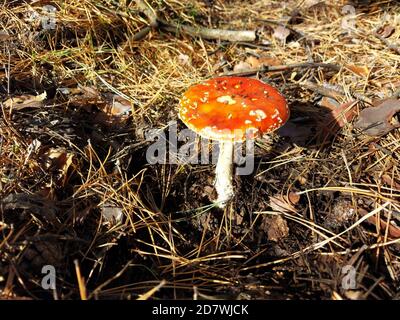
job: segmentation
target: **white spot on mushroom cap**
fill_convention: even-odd
[[[245,120],[245,124],[252,124],[252,121],[250,120]]]
[[[225,96],[221,96],[216,99],[218,102],[223,103],[230,105],[232,105],[236,103],[236,99],[235,101],[231,96],[227,95]]]
[[[259,109],[255,110],[251,110],[249,113],[250,116],[255,116],[256,118],[255,120],[258,122],[260,122],[267,117],[267,116],[263,110]]]
[[[270,117],[273,119],[274,119],[280,115],[279,110],[277,109],[275,109],[274,114]]]

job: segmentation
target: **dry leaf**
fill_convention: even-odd
[[[178,59],[178,63],[181,65],[189,65],[190,63],[190,57],[188,55],[184,54],[179,54]]]
[[[275,27],[274,30],[273,36],[277,39],[283,41],[281,42],[286,42],[287,37],[290,35],[290,31],[288,28],[278,25],[280,26]]]
[[[399,226],[394,225],[390,223],[389,222],[389,226],[386,219],[386,222],[382,217],[380,218],[376,215],[368,218],[367,221],[376,226],[379,224],[381,233],[385,234],[386,230],[388,230],[388,235],[393,238],[400,238],[400,230]],[[363,216],[364,216],[368,214],[367,210],[360,208],[359,207],[358,212]]]
[[[5,31],[0,31],[0,41],[4,41],[9,39],[12,37]]]
[[[96,106],[102,111],[97,114],[94,120],[104,125],[111,127],[116,127],[121,125],[129,119],[129,115],[132,109],[132,103],[128,100],[117,95],[108,93],[104,95],[104,103]]]
[[[246,61],[249,65],[250,64],[252,68],[259,68],[263,66],[273,66],[282,65],[282,61],[276,58],[270,57],[262,57],[258,58],[253,56],[251,56],[246,59]]]
[[[110,111],[112,115],[121,116],[127,115],[131,110],[132,106],[130,102],[128,100],[118,97],[118,98],[113,100],[113,103]]]
[[[384,135],[393,130],[400,127],[400,126],[394,117],[396,113],[400,112],[400,100],[394,99],[387,99],[382,101],[376,106],[367,108],[361,111],[358,119],[355,124],[355,128],[362,130],[363,133],[370,136],[379,136]]]
[[[328,97],[322,97],[320,101],[319,100],[318,105],[322,106],[332,111],[333,111],[340,107],[340,105],[334,98]]]
[[[344,293],[345,297],[351,300],[358,300],[363,299],[364,294],[363,294],[362,290],[345,290]]]
[[[259,69],[263,67],[278,66],[283,65],[282,61],[276,58],[264,56],[259,57],[259,58],[252,56],[251,56],[246,59],[246,62],[250,64],[252,69]],[[279,74],[282,72],[280,71],[276,71],[272,72],[269,72],[270,77],[271,76],[275,74]]]
[[[382,175],[381,179],[385,184],[394,189],[398,189],[399,192],[400,190],[400,183],[396,182],[392,177],[387,174],[383,174],[385,175]]]
[[[357,114],[357,110],[353,107],[358,103],[355,101],[350,101],[341,105],[337,106],[338,104],[334,103],[332,98],[325,98],[323,105],[326,108],[330,110],[330,113],[325,116],[325,121],[321,122],[319,126],[320,133],[320,137],[327,138],[332,135],[335,135],[339,130],[341,128],[354,119]]]
[[[268,240],[277,242],[281,239],[288,236],[289,232],[289,228],[288,227],[285,219],[280,215],[275,215],[271,216],[265,216],[263,217],[263,221],[261,227],[266,234],[267,234]]]
[[[381,36],[381,37],[386,38],[390,37],[395,31],[395,27],[394,27],[391,25],[385,25],[381,27],[375,32]]]
[[[127,120],[132,108],[132,103],[128,100],[118,95],[111,93],[105,93],[101,94],[95,87],[84,87],[80,86],[76,88],[60,88],[57,90],[68,98],[71,105],[84,108],[88,112],[95,113],[94,120],[97,122],[107,126],[119,126],[123,122]]]
[[[288,193],[288,198],[290,202],[290,203],[294,205],[298,203],[300,199],[300,195],[296,192],[292,192],[292,191]]]
[[[236,72],[245,72],[253,68],[251,66],[249,63],[242,61],[241,61],[239,62],[234,66],[233,71]]]
[[[3,105],[11,110],[21,110],[27,108],[39,108],[43,106],[43,101],[45,100],[47,96],[46,91],[41,94],[36,96],[30,95],[24,95],[11,98],[10,98],[3,103]]]
[[[88,111],[91,111],[90,106],[93,105],[99,105],[104,103],[104,99],[102,97],[100,93],[95,87],[90,87],[80,86],[76,88],[59,88],[58,91],[66,95],[67,95],[70,104],[74,106],[81,107]]]
[[[104,106],[102,110],[106,113],[111,116],[121,117],[125,116],[129,114],[132,108],[132,103],[128,100],[117,95],[113,94],[107,94],[106,97],[106,102],[107,102],[106,106]]]
[[[288,198],[284,198],[283,196],[278,194],[274,196],[270,196],[269,201],[269,205],[272,209],[273,211],[280,212],[286,212],[297,213],[297,211],[293,205],[290,202]]]
[[[348,65],[347,66],[346,64],[346,68],[347,68],[351,71],[357,75],[361,76],[362,77],[368,77],[369,73],[369,70],[367,66]]]
[[[333,110],[332,111],[332,115],[333,117],[336,121],[339,126],[342,127],[353,120],[357,113],[357,109],[353,107],[356,105],[356,101],[350,101],[348,102],[343,104]]]
[[[113,224],[117,224],[122,222],[123,216],[123,212],[121,207],[110,205],[105,204],[101,206],[101,212],[102,216],[106,223],[107,222]]]
[[[58,181],[57,182],[63,186],[65,185],[68,178],[68,171],[70,167],[73,163],[74,154],[68,152],[63,148],[50,148],[44,155],[48,168],[53,168],[59,171]]]

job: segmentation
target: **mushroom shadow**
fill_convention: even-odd
[[[284,125],[276,131],[278,137],[287,143],[294,144],[303,148],[310,149],[314,149],[329,145],[335,137],[341,131],[343,126],[334,115],[334,111],[331,109],[321,105],[310,103],[294,102],[296,103],[289,104],[291,111],[291,117]],[[337,105],[337,109],[341,106]]]

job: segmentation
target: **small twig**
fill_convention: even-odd
[[[376,31],[373,33],[375,37],[376,37],[381,41],[390,49],[394,51],[398,54],[400,54],[400,47],[396,45],[391,43],[390,41],[383,37]]]
[[[264,42],[261,44],[250,43],[250,42],[239,41],[235,43],[236,45],[241,46],[253,48],[264,50],[266,50],[269,48],[270,48],[271,43],[266,41],[262,41]],[[225,43],[229,43],[229,41],[226,41],[221,43],[222,45]]]
[[[247,42],[239,41],[234,43],[234,45],[247,47],[260,49],[263,50],[267,50],[271,44],[263,40],[263,44],[259,44]],[[210,56],[215,54],[225,47],[232,44],[230,41],[221,41],[217,47],[217,48],[210,52],[208,52],[209,57]],[[247,53],[255,56],[258,58],[261,56],[251,51]]]
[[[221,76],[248,76],[253,75],[259,73],[271,72],[291,70],[297,68],[319,68],[319,67],[323,68],[332,69],[336,71],[340,71],[341,67],[339,65],[328,63],[321,63],[307,62],[302,63],[298,63],[286,65],[270,66],[263,66],[259,68],[250,69],[246,71],[242,71],[238,72],[234,71],[225,73]]]
[[[323,96],[332,97],[330,98],[337,99],[339,95],[340,96],[345,96],[345,92],[343,88],[339,86],[335,85],[335,86],[325,83],[321,85],[319,85],[313,82],[309,81],[306,81],[301,83],[302,86],[319,94]],[[371,99],[360,94],[356,93],[351,93],[352,96],[356,99],[371,105],[372,103]]]

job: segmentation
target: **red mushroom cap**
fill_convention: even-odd
[[[226,140],[235,141],[243,141],[247,138],[254,138],[260,135],[274,131],[283,125],[289,117],[289,110],[285,98],[274,88],[258,80],[252,78],[232,77],[220,77],[208,80],[203,83],[190,87],[184,94],[180,102],[179,117],[188,127],[202,136],[209,139],[222,141]]]

